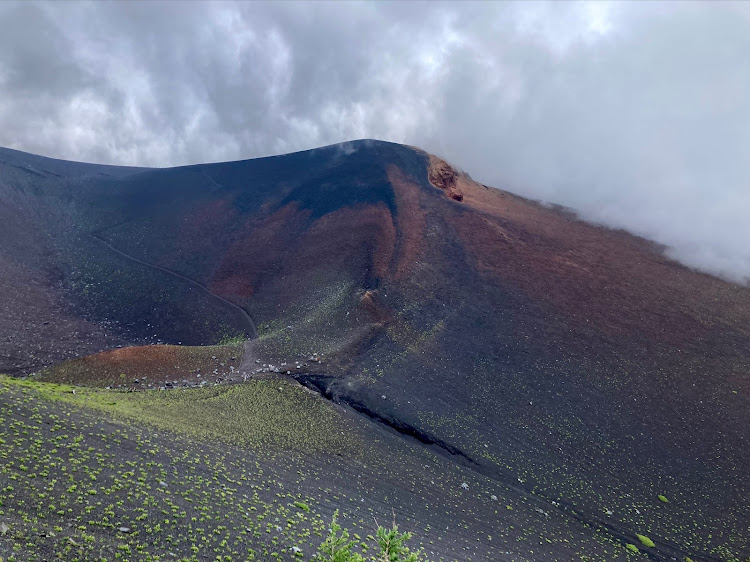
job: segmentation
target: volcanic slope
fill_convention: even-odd
[[[540,502],[539,514],[581,525],[567,540],[587,548],[566,550],[563,539],[547,549],[541,524],[517,519],[528,535],[493,539],[479,538],[489,559],[570,559],[572,552],[598,559],[635,556],[625,545],[633,543],[652,559],[737,560],[750,556],[750,446],[750,290],[675,264],[649,241],[582,222],[569,214],[477,183],[442,160],[414,148],[377,141],[360,141],[277,157],[167,169],[118,168],[62,162],[6,150],[0,151],[0,194],[7,217],[0,229],[0,282],[6,294],[18,294],[0,318],[1,369],[14,375],[43,370],[42,380],[103,386],[196,386],[286,375],[354,415],[342,427],[361,422],[385,432],[381,443],[400,443],[439,458],[461,472]],[[164,342],[175,347],[116,350],[47,367],[63,359],[121,345]],[[422,514],[425,523],[450,521],[462,507]],[[249,339],[220,353],[200,346]],[[513,509],[496,520],[503,529],[513,528]],[[462,554],[446,546],[445,557],[462,559]],[[649,536],[655,546],[645,546],[636,535]]]

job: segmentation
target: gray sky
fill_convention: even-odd
[[[483,182],[576,209],[584,218],[629,230],[668,245],[672,255],[690,265],[741,280],[750,277],[750,3],[591,3],[322,3],[96,2],[0,3],[0,146],[68,159],[119,164],[163,166],[254,157],[287,152],[358,138],[377,138],[417,145],[444,157]]]

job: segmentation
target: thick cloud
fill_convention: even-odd
[[[588,219],[631,230],[668,245],[673,255],[688,264],[739,280],[750,278],[750,126],[750,11],[746,4],[712,3],[549,4],[437,3],[175,3],[100,2],[96,3],[0,3],[0,145],[62,158],[111,163],[161,166],[262,156],[366,137],[409,143],[439,153],[480,180],[536,198],[571,206]]]

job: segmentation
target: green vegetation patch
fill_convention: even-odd
[[[382,526],[377,527],[376,536],[368,535],[368,539],[375,544],[376,554],[366,558],[354,551],[357,545],[357,541],[351,540],[348,529],[343,529],[337,522],[338,511],[336,511],[329,529],[329,533],[324,542],[319,545],[318,552],[313,558],[313,562],[427,562],[421,550],[412,552],[406,544],[413,536],[411,532],[401,533],[394,520],[392,528],[388,529]]]
[[[242,334],[235,334],[233,335],[229,334],[225,334],[216,345],[222,346],[235,345],[242,345],[249,339]]]
[[[655,543],[648,537],[644,535],[638,534],[636,534],[637,538],[639,539],[642,544],[648,547],[654,547]]]
[[[138,424],[112,423],[103,412],[81,408],[60,398],[69,396],[91,401],[105,393],[98,391],[82,392],[66,386],[5,378],[0,380],[0,560],[10,561],[58,560],[77,561],[240,560],[277,560],[294,552],[296,557],[320,543],[325,524],[318,513],[297,510],[292,503],[318,506],[319,501],[299,492],[307,476],[279,454],[268,471],[255,456],[172,435],[165,435]]]
[[[326,402],[292,382],[276,380],[256,380],[241,384],[184,390],[127,392],[75,387],[69,385],[0,376],[0,384],[22,386],[36,390],[42,397],[51,400],[60,400],[105,411],[110,414],[193,436],[249,446],[259,452],[282,449],[309,452],[352,453],[362,448],[354,432],[341,430],[348,422]]]

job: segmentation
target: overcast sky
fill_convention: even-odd
[[[576,209],[585,218],[632,231],[670,246],[670,254],[691,265],[738,279],[750,278],[750,4],[674,2],[591,3],[357,3],[59,2],[45,4],[0,2],[0,145],[59,158],[108,163],[161,166],[256,157],[299,150],[359,138],[376,138],[417,145],[444,157],[483,182]]]

